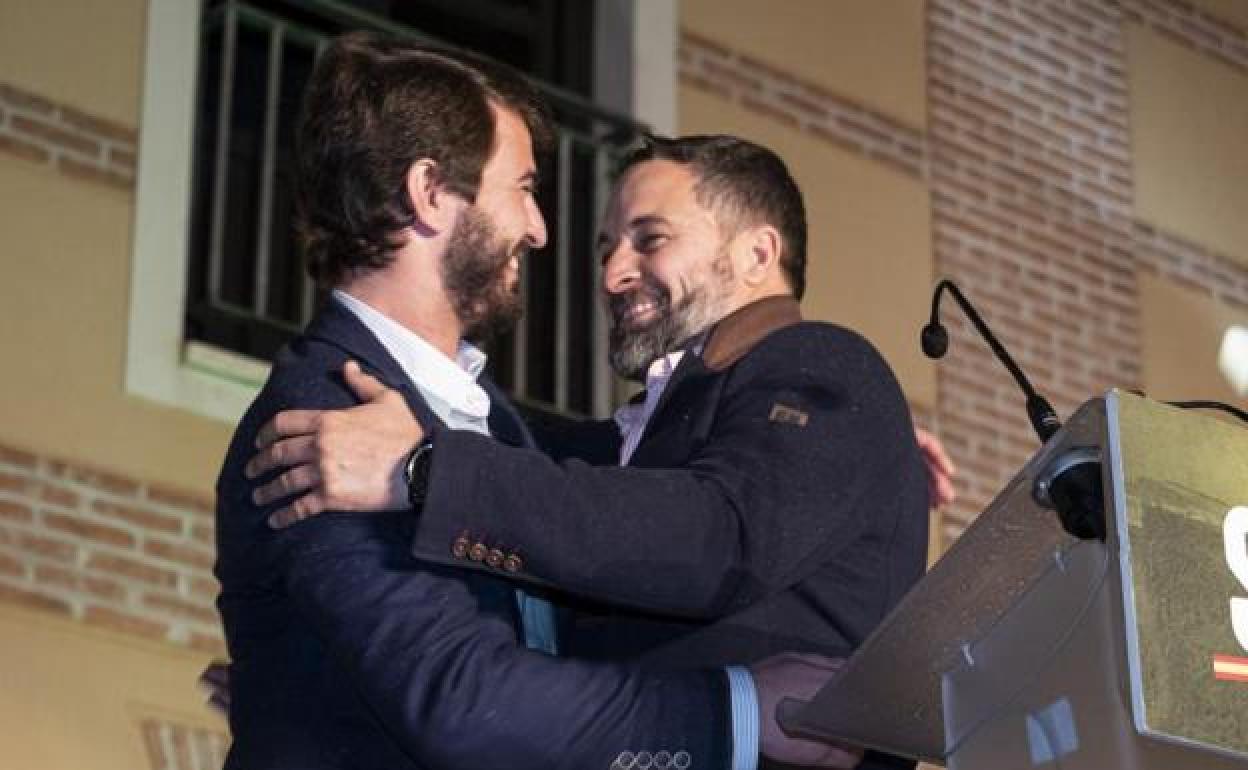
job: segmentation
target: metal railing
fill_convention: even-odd
[[[431,41],[429,36],[338,2],[305,2],[331,29],[320,29],[232,0],[214,7],[204,17],[201,54],[200,135],[197,139],[196,194],[192,240],[194,274],[189,278],[188,336],[266,359],[308,322],[318,298],[295,253],[288,223],[291,204],[288,175],[282,174],[292,151],[289,140],[301,81],[336,29],[371,28]],[[612,374],[606,364],[606,318],[596,294],[601,272],[593,248],[596,220],[606,199],[609,173],[619,155],[645,128],[565,90],[534,80],[555,114],[556,142],[552,162],[553,190],[545,191],[553,259],[538,255],[524,261],[520,285],[527,311],[514,332],[491,349],[493,374],[518,400],[533,402],[561,413],[606,415],[613,406]]]

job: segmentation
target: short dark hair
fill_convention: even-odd
[[[647,161],[664,160],[690,167],[696,176],[695,195],[700,205],[729,214],[722,223],[736,228],[760,224],[769,224],[777,228],[782,238],[780,266],[795,297],[800,300],[805,290],[807,230],[803,199],[800,190],[780,157],[767,148],[744,139],[726,135],[696,135],[677,138],[648,136],[621,161],[618,171],[621,178],[630,168]]]
[[[517,73],[503,66],[465,53],[436,48],[401,38],[357,31],[335,39],[316,63],[306,90],[296,133],[295,227],[309,273],[321,287],[339,285],[354,269],[385,267],[394,257],[398,232],[411,224],[414,216],[406,190],[406,175],[412,164],[425,157],[435,161],[442,182],[453,192],[473,202],[479,189],[482,170],[495,144],[495,125],[490,104],[513,111],[525,121],[537,149],[544,150],[552,141],[548,113],[533,87]]]

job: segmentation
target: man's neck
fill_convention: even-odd
[[[412,302],[411,297],[428,296],[432,291],[396,292],[395,287],[398,281],[387,283],[387,277],[376,271],[357,277],[337,288],[363,302],[420,337],[453,361],[456,357],[462,337],[462,327],[450,306],[441,308],[434,302]]]

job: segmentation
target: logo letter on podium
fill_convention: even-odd
[[[1238,506],[1229,511],[1224,522],[1224,533],[1225,553],[1228,566],[1245,591],[1248,592],[1248,507]],[[1232,627],[1237,640],[1244,651],[1248,653],[1248,598],[1232,597],[1230,601]]]

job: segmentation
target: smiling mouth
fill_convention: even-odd
[[[627,308],[622,315],[621,321],[635,325],[645,322],[655,315],[657,309],[656,304],[652,301],[644,301],[633,305]]]
[[[670,310],[670,295],[657,281],[648,276],[643,276],[642,285],[635,287],[628,291],[617,293],[608,292],[607,299],[614,330],[627,332],[642,331],[660,323]]]

